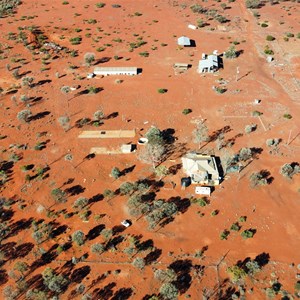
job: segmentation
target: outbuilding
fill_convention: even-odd
[[[191,46],[191,41],[188,37],[182,36],[183,37],[179,37],[177,42],[179,46]]]
[[[138,68],[136,67],[95,67],[94,70],[94,74],[97,75],[101,75],[105,76],[110,75],[137,75],[138,73]]]

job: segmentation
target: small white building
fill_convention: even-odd
[[[201,195],[205,195],[210,196],[211,194],[211,187],[201,186],[197,186],[195,189],[195,194]]]
[[[214,54],[210,55],[202,54],[202,58],[199,62],[198,69],[198,73],[213,72],[217,71],[219,68],[219,60],[218,56]]]
[[[181,46],[191,46],[191,42],[189,38],[184,36],[180,37],[179,37],[177,41],[178,45]]]
[[[196,30],[197,28],[197,26],[190,24],[188,26],[189,29]]]
[[[137,75],[138,73],[138,68],[136,67],[95,67],[94,70],[94,74],[97,75],[101,75],[105,76],[110,75]]]

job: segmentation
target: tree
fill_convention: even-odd
[[[70,128],[70,118],[67,116],[62,116],[58,118],[58,121],[60,125],[61,125],[65,132],[69,130]]]
[[[23,77],[22,80],[22,86],[25,86],[32,87],[32,82],[33,84],[34,78],[32,77]]]
[[[252,158],[252,150],[249,148],[242,148],[241,150],[240,148],[239,156],[239,160],[242,161],[246,161],[251,158]]]
[[[145,266],[145,260],[142,258],[138,257],[134,259],[132,263],[134,267],[138,268],[139,269],[143,269]]]
[[[101,110],[99,110],[95,112],[94,115],[94,119],[97,121],[101,121],[105,116],[104,112]]]
[[[291,164],[287,163],[283,165],[280,170],[280,174],[287,178],[292,179],[293,175],[300,173],[300,167],[298,163],[293,163]]]
[[[61,92],[64,94],[66,94],[70,93],[71,90],[69,86],[65,86],[61,87]]]
[[[105,246],[99,243],[96,243],[91,246],[91,251],[94,253],[98,254],[102,254],[104,252],[105,248]]]
[[[247,274],[246,273],[242,268],[236,265],[233,266],[228,268],[227,267],[227,272],[231,278],[232,282],[235,283],[236,283],[241,280],[245,278]]]
[[[160,288],[160,294],[166,299],[170,300],[177,299],[179,293],[177,287],[172,283],[164,283]]]
[[[54,202],[61,203],[65,203],[67,200],[67,193],[60,189],[60,188],[56,188],[52,190],[51,193],[52,198],[56,201]]]
[[[253,261],[251,260],[246,263],[247,273],[248,275],[252,276],[259,272],[260,270],[261,272],[261,268],[260,265],[256,262],[258,261],[253,260]]]
[[[88,53],[90,52],[86,53],[85,53],[84,57],[84,61],[88,67],[89,66],[95,61],[95,54],[93,53]]]
[[[246,0],[246,2],[245,3],[247,8],[252,8],[250,9],[259,8],[261,4],[261,1],[259,0]]]
[[[80,197],[76,200],[75,201],[73,205],[73,208],[80,209],[80,210],[84,208],[87,204],[88,206],[89,200],[86,198],[84,197]]]
[[[175,271],[173,269],[169,269],[163,270],[159,269],[154,272],[154,277],[164,283],[169,282],[175,281],[177,279],[177,275]]]
[[[251,186],[252,188],[263,185],[267,185],[268,183],[268,181],[264,172],[256,172],[251,174],[250,179]]]
[[[256,130],[257,126],[257,124],[249,124],[251,125],[246,125],[245,128],[245,133],[249,134],[250,133]]]
[[[42,276],[44,281],[44,285],[51,291],[55,292],[59,294],[63,292],[67,286],[68,284],[68,279],[61,275],[56,275],[53,269],[48,267],[43,271]]]
[[[145,135],[145,136],[148,140],[148,144],[155,145],[160,144],[164,144],[164,142],[161,130],[158,128],[154,126],[152,126],[147,132]]]
[[[122,184],[121,183],[120,189],[120,193],[124,195],[128,195],[132,193],[135,189],[136,188],[134,184],[130,182],[126,182]]]
[[[159,180],[161,180],[161,179],[169,174],[169,170],[166,166],[162,165],[159,166],[154,169],[154,171],[155,175],[159,177]]]
[[[194,143],[199,144],[199,150],[201,147],[201,143],[203,142],[207,142],[209,141],[208,130],[207,126],[202,122],[201,122],[197,124],[196,129],[194,129],[193,134],[194,139]]]
[[[232,59],[237,57],[237,53],[235,48],[234,46],[230,46],[230,47],[225,53],[224,51],[225,58]]]
[[[18,120],[28,123],[30,122],[30,117],[31,119],[32,114],[30,110],[23,110],[19,112],[18,112],[17,116]]]
[[[72,241],[73,241],[79,246],[83,245],[85,241],[85,236],[83,232],[79,230],[77,231],[75,231],[72,235]]]
[[[114,179],[118,179],[122,174],[120,170],[116,167],[114,167],[111,171],[111,175]]]

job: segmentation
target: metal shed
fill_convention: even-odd
[[[95,67],[94,70],[94,74],[97,75],[101,75],[105,76],[110,75],[137,75],[138,73],[138,68],[136,67]]]

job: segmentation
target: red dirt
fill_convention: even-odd
[[[96,1],[76,1],[66,5],[56,0],[50,3],[26,1],[18,7],[17,14],[0,20],[2,51],[0,87],[4,89],[0,99],[1,136],[8,136],[1,140],[1,160],[9,160],[13,152],[23,157],[12,166],[10,180],[1,187],[2,197],[16,199],[16,203],[10,206],[14,215],[7,221],[13,233],[1,242],[0,250],[4,257],[1,273],[1,290],[10,285],[16,290],[17,280],[11,273],[17,261],[25,261],[32,268],[26,273],[27,288],[20,292],[23,300],[26,290],[35,288],[45,290],[37,280],[30,281],[34,276],[42,273],[47,266],[71,278],[71,283],[60,299],[81,299],[82,295],[72,294],[77,284],[83,283],[93,299],[142,299],[145,295],[158,294],[161,283],[154,276],[154,269],[166,269],[173,261],[190,260],[193,265],[184,275],[190,274],[192,280],[183,287],[179,298],[200,299],[206,289],[214,295],[209,299],[222,299],[217,290],[238,287],[227,280],[227,267],[249,258],[253,259],[265,252],[270,259],[255,279],[246,278],[247,299],[266,299],[264,289],[271,287],[270,281],[277,279],[282,285],[282,289],[294,294],[299,256],[296,250],[300,245],[298,209],[300,180],[297,174],[290,180],[284,179],[278,172],[284,163],[299,162],[300,145],[299,124],[299,100],[300,48],[296,30],[300,16],[295,3],[287,2],[272,6],[268,4],[257,10],[261,16],[256,20],[241,0],[229,4],[230,8],[223,12],[218,3],[210,1],[202,4],[207,7],[219,9],[229,20],[225,32],[216,29],[218,23],[212,20],[208,26],[194,31],[187,28],[188,23],[195,24],[200,15],[193,14],[189,7],[193,3],[185,0],[186,9],[172,1],[121,1],[122,8],[112,8],[113,1],[107,1],[104,8],[95,8]],[[190,121],[204,119],[210,134],[229,125],[231,130],[225,134],[225,141],[236,137],[233,147],[218,151],[214,142],[209,143],[202,150],[223,157],[227,153],[235,154],[243,147],[263,148],[261,153],[242,173],[227,175],[221,185],[215,189],[206,208],[191,204],[186,210],[174,215],[174,221],[160,229],[150,230],[144,218],[130,217],[125,196],[117,196],[109,201],[98,197],[90,206],[89,222],[84,222],[76,215],[66,219],[63,213],[75,211],[71,206],[80,195],[69,195],[67,203],[55,204],[51,196],[51,190],[58,187],[65,189],[78,185],[83,186],[81,196],[89,198],[102,194],[105,189],[117,190],[122,183],[153,177],[151,166],[141,162],[135,154],[111,156],[98,156],[89,160],[83,160],[93,146],[117,147],[123,143],[134,142],[153,125],[163,130],[171,127],[175,132],[177,150],[163,165],[170,166],[182,163],[180,157],[189,150],[198,149],[191,134],[196,125]],[[119,225],[124,218],[132,219],[133,225],[115,236],[125,238],[116,248],[99,255],[92,253],[90,248],[93,243],[105,243],[104,237],[100,235],[80,247],[75,245],[35,269],[33,264],[43,252],[67,242],[67,236],[80,229],[86,234],[96,226],[103,224],[107,230]],[[18,33],[18,27],[37,25],[49,40],[79,52],[76,58],[60,51],[57,59],[49,59],[50,65],[42,65],[43,53],[33,54],[20,43],[7,39],[9,32]],[[134,77],[118,76],[84,79],[94,68],[85,66],[83,57],[86,52],[95,52],[97,60],[108,56],[109,61],[97,66],[135,66],[142,69],[142,73]],[[224,59],[224,67],[218,73],[201,75],[196,72],[201,53],[210,53],[216,49],[221,53],[229,48],[231,41],[238,41],[237,50],[243,50],[237,59]],[[33,238],[31,226],[15,229],[17,222],[29,218],[66,225],[68,231],[37,245]],[[146,257],[151,248],[132,257],[123,252],[133,235],[141,236],[141,241],[153,240],[153,247],[162,251],[153,262],[140,271],[131,264],[135,257]],[[83,140],[76,137],[83,130],[137,129],[137,138],[118,140]],[[170,199],[178,196],[182,200],[195,196],[193,186],[181,191],[179,179],[185,175],[181,168],[176,175],[169,175],[162,180],[176,182],[175,190],[161,188],[156,194],[156,199]],[[41,97],[41,101],[32,101],[29,108],[34,115],[43,112],[50,113],[25,125],[16,118],[18,112],[26,107],[19,99],[21,95]],[[99,128],[89,125],[79,128],[75,126],[78,120],[93,117],[93,113],[100,109],[107,115],[117,112],[117,116],[107,120]],[[35,77],[35,83],[41,80],[52,80],[34,87],[18,87],[15,95],[6,92],[22,82],[13,78],[12,69],[20,67],[20,74]],[[271,184],[254,189],[250,187],[249,176],[261,170],[268,170],[274,179]],[[76,95],[76,90],[64,96],[59,89],[79,83],[81,91],[90,86],[104,88],[97,95]],[[220,240],[220,233],[238,220],[240,216],[247,216],[240,232],[231,231],[227,240]],[[37,167],[49,166],[48,178],[25,181],[25,174],[33,176]],[[182,34],[196,41],[196,47],[179,49],[176,42]],[[109,175],[113,166],[122,170],[135,166],[133,171],[115,181]],[[175,75],[172,66],[175,62],[191,63],[192,67],[185,74]],[[265,141],[271,138],[282,138],[277,154],[270,154]],[[227,81],[225,94],[217,95],[212,88],[220,77]],[[24,257],[20,254],[11,255],[16,247],[31,242],[33,247]],[[58,122],[58,117],[69,115],[71,128],[65,132]],[[129,43],[137,41],[139,35],[148,43],[129,53]],[[268,43],[274,51],[274,62],[267,64],[264,48]],[[239,233],[249,228],[257,230],[253,238],[244,240]],[[87,253],[88,257],[76,265],[66,266],[65,262]],[[74,271],[85,266],[89,270],[83,278],[76,278]],[[244,133],[245,125],[257,123],[257,130],[249,134]],[[68,38],[82,36],[81,44],[72,46]],[[37,142],[46,142],[46,148],[40,151],[33,150]],[[196,251],[208,246],[202,258],[195,258]],[[21,166],[34,164],[33,171],[21,172]],[[293,32],[296,36],[284,42],[283,37],[286,32]],[[261,120],[250,115],[256,110],[262,112]],[[192,113],[186,116],[181,113],[184,108],[192,108]],[[220,287],[215,266],[220,262]],[[263,28],[256,23],[268,20],[269,27]],[[277,38],[272,42],[265,41],[268,33]],[[74,158],[70,161],[63,159],[68,152]],[[158,94],[158,88],[168,89],[166,94]],[[19,57],[24,58],[25,64],[11,59]],[[263,100],[260,105],[252,104],[255,98]],[[37,16],[29,20],[19,20],[23,16]],[[148,51],[150,57],[142,57],[138,53]],[[88,19],[96,19],[98,24],[87,24]],[[107,47],[103,52],[96,52],[97,47]],[[210,216],[213,210],[219,210],[218,216]],[[26,150],[13,145],[27,144]],[[291,7],[291,16],[282,7]],[[39,205],[45,208],[43,212],[36,212]],[[288,113],[293,117],[289,120],[282,116]],[[104,274],[103,279],[93,283],[95,279]],[[50,210],[58,212],[57,216],[51,216]],[[70,70],[69,65],[76,65],[78,69]],[[55,76],[56,71],[62,74],[61,79]],[[199,270],[198,264],[204,267],[203,274]],[[141,12],[142,16],[134,16],[134,12]],[[117,84],[115,79],[122,79],[123,83]],[[122,38],[121,44],[112,40]],[[16,96],[17,106],[11,97]],[[115,61],[115,54],[122,58]],[[286,23],[278,26],[281,19]],[[4,69],[8,63],[10,71]],[[240,72],[236,78],[237,66]],[[26,207],[21,207],[22,200]]]

